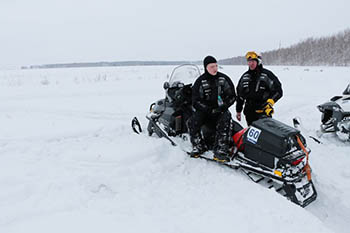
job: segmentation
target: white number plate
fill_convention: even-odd
[[[255,144],[256,144],[258,140],[261,133],[261,130],[251,126],[249,129],[247,136],[247,140],[252,143]]]

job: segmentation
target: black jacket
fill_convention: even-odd
[[[199,77],[195,82],[192,88],[192,104],[196,111],[202,111],[200,112],[210,113],[214,109],[219,108],[219,94],[223,103],[220,108],[223,110],[227,110],[236,100],[236,94],[234,85],[231,80],[228,76],[220,72],[213,76],[206,72]]]
[[[261,109],[268,99],[273,99],[276,103],[283,95],[282,86],[280,82],[276,76],[269,70],[265,69],[261,64],[254,70],[249,70],[242,75],[238,84],[237,89],[237,95],[238,95],[236,107],[236,112],[241,112],[245,102],[246,108],[253,109]]]

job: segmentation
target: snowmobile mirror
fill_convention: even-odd
[[[164,82],[163,87],[166,91],[170,86],[169,82]]]

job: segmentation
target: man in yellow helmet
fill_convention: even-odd
[[[248,125],[251,125],[253,121],[257,120],[264,116],[271,117],[274,112],[273,105],[283,96],[282,86],[280,82],[276,76],[269,70],[265,69],[262,64],[261,56],[254,52],[248,52],[246,55],[246,59],[248,63],[249,69],[242,76],[239,81],[237,88],[237,95],[238,95],[236,107],[236,118],[241,122],[241,114],[244,105],[244,112],[246,119]]]

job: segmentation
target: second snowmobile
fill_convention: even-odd
[[[336,133],[342,140],[350,141],[350,83],[344,91],[342,95],[333,97],[327,102],[317,106],[319,110],[322,114],[321,119],[321,133]]]
[[[244,129],[240,124],[232,120],[229,122],[231,135],[230,136],[231,160],[222,164],[231,168],[237,169],[242,171],[250,177],[254,182],[262,184],[270,188],[274,188],[293,202],[301,206],[306,206],[312,202],[317,198],[317,193],[311,178],[311,169],[309,165],[309,155],[311,151],[307,146],[304,138],[298,130],[272,118],[264,118],[254,122],[250,127]],[[164,87],[166,94],[165,98],[151,104],[149,114],[145,117],[149,120],[147,130],[150,137],[154,134],[159,137],[163,137],[170,141],[173,145],[178,145],[184,150],[189,143],[188,138],[188,123],[190,120],[192,111],[191,94],[191,86],[195,79],[200,76],[200,71],[196,65],[181,65],[174,69],[168,81],[164,83]],[[214,162],[213,158],[213,154],[210,150],[213,148],[215,139],[215,126],[208,124],[202,127],[202,135],[209,151],[199,157]],[[133,118],[132,124],[134,131],[138,133],[142,130],[137,118]]]

